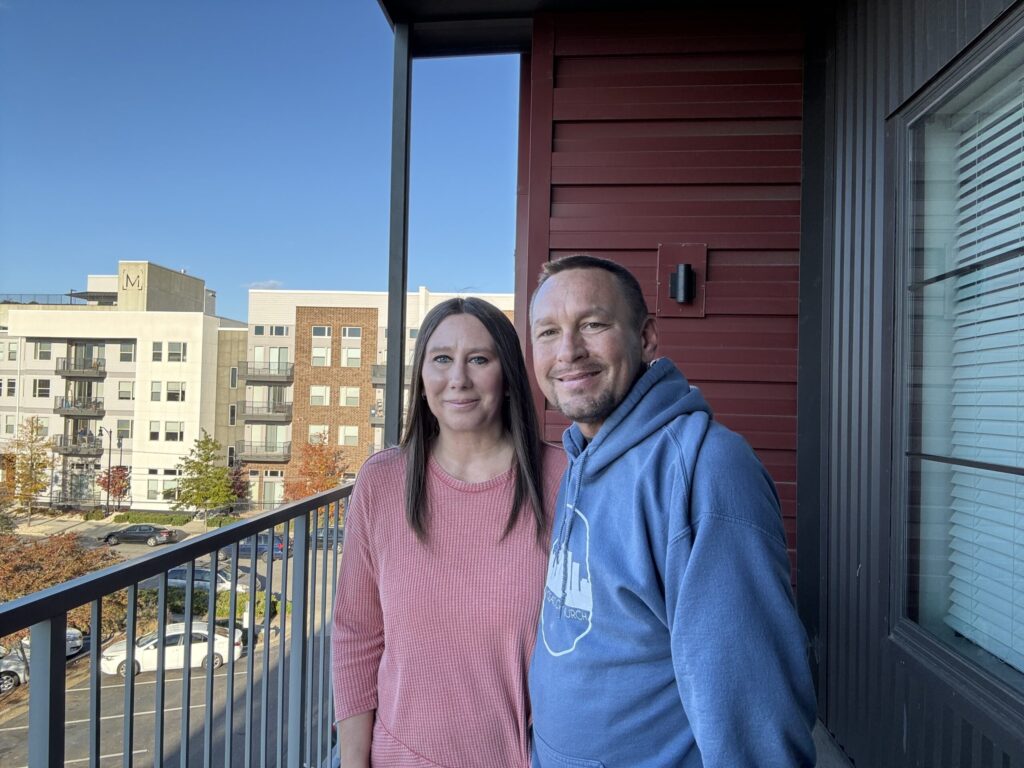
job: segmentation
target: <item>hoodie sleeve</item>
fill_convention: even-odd
[[[778,501],[771,479],[743,439],[725,429],[711,429],[702,445],[691,480],[689,509],[683,511],[687,524],[670,539],[666,561],[666,607],[671,636],[671,650],[680,696],[706,768],[788,768],[815,765],[815,753],[811,734],[815,716],[815,700],[808,661],[806,636],[795,609],[789,584],[790,570]]]
[[[332,637],[332,675],[335,704],[335,719],[340,720],[377,708],[377,676],[384,645],[384,630],[375,559],[372,552],[368,527],[368,486],[372,485],[372,473],[363,471],[354,491],[346,517],[346,533],[339,572],[333,616]]]

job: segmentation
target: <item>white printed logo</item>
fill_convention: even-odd
[[[577,644],[592,628],[593,603],[589,557],[589,521],[577,508],[570,511],[579,518],[572,527],[569,539],[554,541],[550,555],[541,618],[541,632],[544,645],[552,656],[564,655],[575,650]]]

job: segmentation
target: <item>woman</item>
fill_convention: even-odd
[[[529,765],[527,669],[535,638],[547,560],[548,516],[564,465],[563,453],[540,442],[521,350],[512,323],[496,308],[481,299],[452,299],[437,306],[425,317],[416,343],[407,427],[400,446],[375,455],[361,468],[346,519],[347,532],[339,578],[332,637],[333,680],[342,764],[346,768],[371,766],[521,767]]]

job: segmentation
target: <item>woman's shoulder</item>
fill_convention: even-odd
[[[357,486],[364,478],[371,483],[373,478],[380,477],[385,478],[397,474],[403,474],[405,470],[406,458],[400,447],[391,447],[375,453],[364,462],[357,476]]]

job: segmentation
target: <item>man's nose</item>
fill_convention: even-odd
[[[559,362],[571,362],[586,355],[586,350],[583,344],[581,335],[575,331],[571,331],[563,334],[559,340],[557,352]]]

